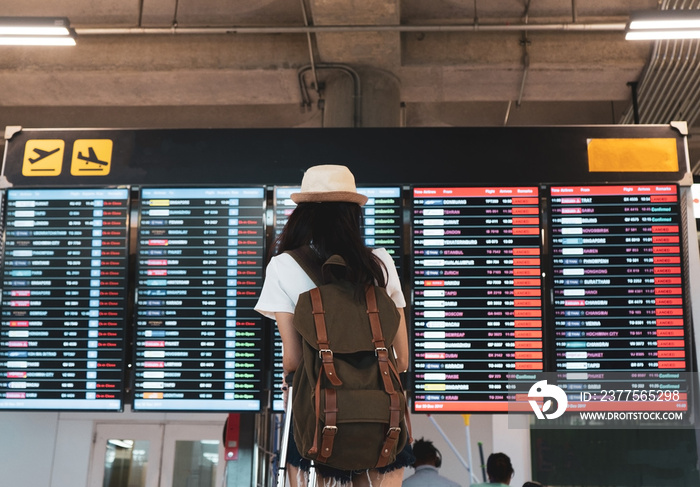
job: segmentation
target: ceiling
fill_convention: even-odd
[[[0,47],[0,126],[17,125],[28,127],[193,128],[367,126],[504,126],[632,123],[632,82],[637,82],[642,123],[664,123],[681,118],[690,121],[690,161],[696,174],[700,174],[700,123],[696,128],[695,97],[700,112],[700,70],[695,72],[698,44],[624,41],[624,26],[632,10],[664,8],[700,8],[700,0],[312,0],[10,0],[3,3],[3,16],[66,16],[77,31],[77,47]],[[670,64],[671,56],[679,57],[678,64]],[[361,96],[358,112],[353,104]],[[676,79],[683,87],[669,84]]]

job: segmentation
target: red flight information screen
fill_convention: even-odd
[[[685,374],[689,361],[684,314],[684,290],[682,273],[681,222],[677,185],[646,185],[596,186],[553,186],[550,191],[554,308],[556,343],[556,370],[560,385],[569,395],[570,407],[581,409],[602,408],[613,409],[622,405],[592,400],[575,403],[584,396],[594,397],[602,390],[618,389],[649,390],[672,390],[681,401],[657,401],[641,406],[649,408],[685,409],[687,396]]]
[[[0,329],[0,409],[92,410],[117,411],[122,408],[125,343],[124,333],[127,304],[128,238],[129,189],[84,188],[80,189],[9,189],[6,196],[6,218],[2,300],[2,319]]]
[[[539,191],[537,187],[415,187],[413,191],[412,225],[413,261],[413,334],[412,368],[415,376],[413,409],[417,412],[506,412],[516,393],[526,393],[536,379],[536,374],[543,371],[543,319]]]
[[[142,188],[138,232],[134,383],[133,410],[258,411],[261,407],[264,369],[262,317],[253,310],[262,286],[265,232],[264,221],[265,188],[223,188]]]

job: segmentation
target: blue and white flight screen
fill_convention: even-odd
[[[137,242],[137,273],[133,410],[257,411],[261,408],[264,374],[262,317],[253,310],[263,282],[265,228],[264,224],[265,192],[263,187],[238,188],[141,188],[140,218]]]
[[[6,225],[3,269],[2,314],[0,337],[0,409],[120,411],[123,403],[128,260],[128,189],[87,189],[9,189],[6,196]]]

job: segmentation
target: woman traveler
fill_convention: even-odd
[[[283,345],[284,390],[288,381],[287,375],[296,371],[301,359],[302,346],[301,337],[293,325],[293,315],[299,295],[315,287],[314,283],[293,257],[285,252],[306,247],[319,266],[333,255],[341,255],[347,266],[346,278],[355,284],[359,290],[372,283],[385,288],[399,310],[401,319],[398,332],[393,344],[399,371],[406,371],[408,364],[408,344],[405,317],[403,309],[406,305],[398,275],[391,257],[384,249],[369,249],[365,245],[360,226],[362,215],[361,205],[366,204],[367,198],[357,192],[354,177],[347,167],[338,165],[322,165],[309,168],[304,174],[300,192],[290,196],[297,205],[272,249],[274,254],[267,267],[265,281],[255,310],[276,321]],[[404,468],[414,461],[408,444],[394,462],[382,468],[362,471],[342,471],[320,464],[314,465],[321,485],[335,484],[359,486],[369,485],[401,486]],[[287,459],[287,471],[293,486],[304,485],[310,462],[302,458],[291,437]]]

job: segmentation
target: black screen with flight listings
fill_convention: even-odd
[[[134,410],[189,410],[256,411],[261,409],[264,370],[262,317],[253,310],[262,286],[265,239],[264,212],[265,192],[263,187],[246,188],[142,188],[137,241],[134,382]]]
[[[555,344],[555,368],[561,384],[578,409],[619,407],[619,401],[580,401],[586,393],[595,396],[601,390],[673,390],[677,392],[676,401],[639,401],[637,406],[670,408],[675,411],[687,409],[687,387],[685,374],[690,360],[685,326],[682,237],[678,189],[677,185],[638,184],[613,186],[558,186],[550,188]]]
[[[0,409],[91,410],[119,411],[123,403],[128,267],[128,237],[129,189],[86,189],[9,189],[6,194],[6,207],[0,351]]]

